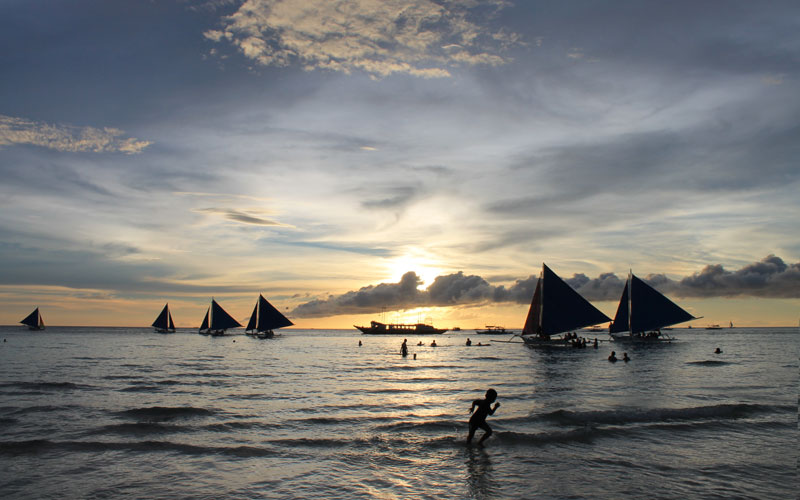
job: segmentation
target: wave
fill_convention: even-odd
[[[166,425],[156,422],[137,422],[133,423],[114,424],[96,428],[86,432],[85,435],[104,435],[109,434],[132,435],[143,435],[150,434],[171,433],[186,432],[188,429],[184,427],[171,425]]]
[[[8,389],[18,389],[30,391],[53,391],[64,390],[85,389],[92,388],[92,386],[75,384],[70,382],[49,382],[43,381],[29,382],[21,381],[19,382],[14,382],[0,383],[0,390]]]
[[[774,411],[776,407],[754,404],[722,404],[710,406],[683,408],[633,409],[619,410],[576,412],[565,410],[559,410],[539,416],[545,420],[549,420],[562,425],[613,424],[664,422],[678,420],[721,419],[734,419],[747,417],[756,414]]]
[[[465,427],[464,421],[442,420],[429,420],[418,422],[407,421],[395,422],[376,426],[375,429],[380,431],[391,432],[426,431],[432,431],[451,430]]]
[[[185,455],[224,455],[245,458],[252,457],[275,456],[275,450],[266,447],[244,446],[234,446],[230,447],[218,446],[201,446],[165,441],[117,442],[28,440],[30,441],[23,441],[0,442],[0,455],[12,456],[34,454],[34,455],[57,452],[71,452],[101,453],[114,451],[177,453]]]
[[[705,360],[701,361],[692,361],[685,363],[690,365],[711,366],[717,366],[730,365],[734,363],[724,361],[714,360]]]
[[[152,422],[160,422],[167,421],[179,418],[187,418],[214,415],[213,411],[204,408],[186,407],[141,407],[117,412],[118,415],[125,417]]]
[[[125,388],[119,389],[120,392],[158,392],[164,390],[160,387],[155,386],[139,385],[129,386]]]

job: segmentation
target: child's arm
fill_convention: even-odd
[[[497,409],[500,405],[499,401],[497,404],[496,402],[493,408],[491,406],[489,409],[489,414],[492,415],[494,414]]]
[[[478,405],[478,400],[474,400],[472,403],[472,405],[469,411],[469,413],[471,413],[473,412],[476,405],[477,403]]]

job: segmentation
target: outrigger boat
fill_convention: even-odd
[[[294,324],[272,305],[260,294],[245,330],[245,333],[263,339],[274,337],[274,330],[280,328],[293,325]]]
[[[46,328],[41,314],[38,307],[34,311],[19,322],[29,328],[27,329],[36,331],[43,330]]]
[[[205,335],[218,336],[223,336],[228,328],[241,327],[242,325],[232,317],[212,298],[211,304],[207,311],[203,321],[197,333]]]
[[[176,331],[174,323],[167,302],[159,315],[151,325],[155,328],[155,332],[160,333],[173,333]]]
[[[429,325],[421,323],[411,324],[387,324],[375,321],[370,321],[370,327],[353,325],[364,334],[378,334],[417,335],[425,335],[442,334],[449,330],[445,329],[439,329]]]
[[[630,273],[622,294],[614,320],[610,328],[611,337],[616,341],[643,342],[671,342],[674,338],[660,332],[666,327],[687,321],[698,319],[678,306],[665,296],[634,275]]]
[[[508,330],[502,326],[490,325],[486,325],[485,329],[483,330],[476,329],[476,334],[496,334],[500,335],[505,334],[513,334],[513,331]]]
[[[526,345],[530,347],[564,347],[572,345],[572,341],[578,341],[577,336],[567,335],[556,337],[556,335],[574,331],[589,326],[610,321],[610,319],[575,291],[549,268],[544,263],[533,297],[521,336]]]

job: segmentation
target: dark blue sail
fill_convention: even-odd
[[[597,309],[574,290],[543,263],[543,270],[539,280],[523,334],[534,334],[548,336],[581,328],[611,320],[607,316]]]
[[[250,317],[247,325],[245,329],[247,331],[255,331],[257,327],[258,313],[258,309],[259,305],[258,300]]]
[[[610,333],[628,332],[630,327],[629,322],[629,309],[630,305],[629,301],[628,284],[627,280],[619,303],[617,311],[610,329]]]
[[[208,310],[207,308],[207,311],[200,327],[199,330],[207,330],[209,327],[209,322],[210,306]]]
[[[43,320],[38,307],[34,311],[24,318],[20,323],[25,325],[32,329],[44,329],[45,327]]]
[[[537,284],[522,333],[524,335],[537,335],[541,334],[541,295],[542,281],[541,277],[537,280]]]
[[[635,333],[646,332],[658,330],[664,327],[691,320],[696,318],[678,306],[662,294],[640,279],[631,274],[630,281],[630,332]]]
[[[167,331],[171,330],[174,331],[175,327],[170,313],[168,304],[166,304],[159,315],[156,320],[150,325],[160,330]]]
[[[260,331],[265,331],[294,325],[294,324],[273,306],[260,294],[257,309],[258,307],[258,316],[257,329]]]
[[[229,315],[216,301],[212,299],[211,312],[211,321],[210,328],[213,330],[224,330],[230,328],[243,326],[239,322]]]

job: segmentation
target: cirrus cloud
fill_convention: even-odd
[[[503,30],[493,31],[472,21],[478,17],[485,19],[503,7],[505,2],[497,0],[479,2],[414,0],[334,0],[323,2],[309,2],[302,0],[247,0],[235,13],[224,18],[222,29],[205,31],[205,38],[215,42],[227,42],[238,48],[246,57],[266,66],[285,66],[297,61],[308,70],[324,69],[348,73],[354,70],[363,71],[375,77],[384,77],[398,72],[426,78],[446,77],[450,75],[447,66],[484,64],[493,65],[503,64],[506,60],[496,53],[520,41],[517,35]]]
[[[97,153],[118,152],[129,154],[140,153],[152,143],[148,141],[131,138],[125,138],[122,130],[106,127],[102,128],[86,127],[80,127],[62,124],[56,125],[15,117],[0,115],[0,147],[18,144],[28,144],[66,152],[93,152]]]

